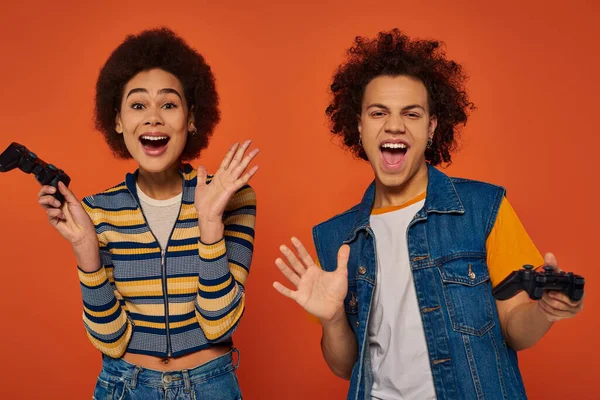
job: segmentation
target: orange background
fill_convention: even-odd
[[[598,233],[598,128],[599,6],[593,2],[530,1],[490,5],[475,1],[434,2],[321,0],[292,3],[276,1],[193,1],[148,2],[110,1],[51,4],[28,1],[0,5],[0,151],[13,141],[21,142],[71,175],[73,191],[80,197],[100,191],[121,181],[134,164],[115,160],[92,124],[94,85],[99,68],[126,34],[161,25],[172,27],[205,56],[215,72],[222,103],[222,121],[200,162],[213,170],[232,142],[250,137],[261,150],[258,173],[251,182],[259,197],[256,250],[247,291],[247,310],[234,340],[243,353],[238,376],[246,399],[343,399],[348,385],[328,371],[319,350],[320,328],[296,305],[274,292],[272,281],[281,278],[273,262],[281,244],[294,234],[309,245],[311,226],[357,203],[372,177],[370,166],[347,155],[329,135],[324,116],[331,75],[356,35],[368,35],[397,26],[412,36],[442,39],[447,43],[449,56],[462,63],[471,77],[468,87],[476,108],[463,135],[464,143],[448,173],[505,185],[511,202],[540,250],[555,252],[562,267],[585,276],[587,294],[584,312],[576,318],[558,323],[536,347],[521,353],[520,364],[530,398],[597,399],[598,349]],[[80,294],[74,259],[68,244],[50,227],[35,200],[39,188],[33,177],[15,171],[0,175],[0,247],[2,253],[0,399],[90,399],[100,364],[100,354],[88,343],[81,320]]]

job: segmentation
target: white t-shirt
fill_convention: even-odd
[[[377,259],[377,280],[368,327],[369,347],[373,374],[372,399],[383,400],[419,400],[436,399],[428,351],[410,265],[406,235],[407,227],[415,215],[424,205],[425,193],[401,207],[391,207],[392,211],[384,209],[374,210],[370,218],[370,223],[375,236]]]
[[[179,214],[182,197],[182,193],[169,199],[163,200],[157,200],[150,197],[143,192],[136,183],[138,197],[139,197],[141,207],[150,229],[158,241],[162,250],[166,250],[169,238]]]

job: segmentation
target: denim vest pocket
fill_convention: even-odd
[[[459,332],[477,336],[481,336],[494,326],[493,310],[490,298],[491,294],[488,269],[483,259],[466,257],[451,260],[443,264],[439,269],[442,278],[444,295],[453,330]]]

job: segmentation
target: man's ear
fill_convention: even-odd
[[[430,117],[429,125],[428,129],[428,133],[430,138],[433,139],[434,134],[437,126],[437,116],[434,115]]]

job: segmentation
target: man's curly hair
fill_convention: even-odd
[[[113,152],[117,157],[125,159],[131,158],[122,136],[115,131],[115,119],[120,110],[124,89],[128,81],[140,72],[158,68],[170,73],[177,77],[182,84],[188,108],[193,111],[196,134],[188,135],[185,147],[181,156],[182,161],[196,158],[208,144],[208,140],[220,118],[219,101],[213,74],[203,57],[172,31],[166,28],[145,30],[137,35],[129,35],[112,53],[101,70],[96,85],[95,112],[95,126],[102,133]]]
[[[333,98],[326,110],[326,114],[330,120],[330,129],[333,134],[341,136],[344,145],[360,158],[367,160],[366,154],[360,145],[357,118],[361,113],[362,101],[365,88],[370,81],[379,76],[397,76],[404,75],[416,78],[423,82],[428,94],[429,113],[437,118],[438,122],[432,145],[425,153],[426,160],[433,165],[452,162],[450,152],[456,148],[458,125],[465,125],[470,111],[474,108],[465,90],[465,82],[467,78],[460,65],[453,61],[447,59],[439,41],[413,40],[396,29],[388,32],[380,32],[375,39],[356,37],[354,44],[347,52],[348,59],[335,73],[331,87]]]

